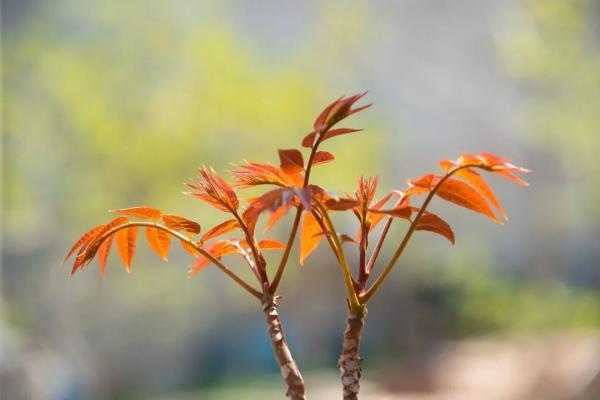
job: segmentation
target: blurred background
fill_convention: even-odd
[[[277,148],[297,147],[319,111],[334,98],[367,90],[375,107],[353,118],[349,126],[366,128],[362,133],[326,142],[324,149],[336,153],[336,163],[316,168],[313,180],[339,193],[353,190],[358,175],[380,175],[380,194],[405,187],[405,180],[437,169],[437,162],[467,152],[493,152],[531,169],[529,188],[489,178],[512,221],[502,226],[437,200],[432,207],[452,224],[458,237],[456,247],[428,233],[417,234],[391,278],[370,305],[364,337],[364,397],[372,399],[501,400],[600,399],[600,162],[600,2],[592,0],[297,1],[151,1],[3,0],[2,5],[2,202],[2,260],[0,284],[0,397],[4,399],[276,399],[284,396],[259,307],[217,270],[210,268],[187,280],[188,254],[173,248],[168,265],[161,262],[141,239],[132,274],[125,273],[113,251],[106,279],[100,279],[95,262],[74,277],[58,265],[72,243],[86,230],[112,217],[106,210],[146,204],[199,220],[205,228],[224,219],[222,214],[181,193],[201,163],[223,172],[242,159],[277,163]],[[336,364],[345,317],[344,291],[338,268],[324,245],[299,269],[296,250],[283,281],[281,307],[287,334],[312,399],[340,398]],[[269,237],[285,241],[289,230],[283,222]],[[354,233],[354,221],[337,219],[340,228]],[[233,268],[244,269],[236,260],[229,260]]]

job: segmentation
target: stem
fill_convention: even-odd
[[[393,217],[387,217],[386,223],[379,237],[372,254],[367,265],[366,270],[367,275],[370,274],[376,261],[378,257],[384,242],[393,221]]]
[[[125,228],[136,226],[150,227],[162,230],[170,234],[178,239],[187,243],[199,253],[207,258],[228,276],[257,299],[262,299],[262,293],[255,289],[246,282],[215,257],[190,238],[178,232],[157,223],[149,222],[130,222],[114,228],[106,232],[99,240],[101,242],[118,231]]]
[[[342,269],[343,276],[347,291],[347,296],[350,308],[354,312],[356,312],[362,308],[355,289],[352,276],[349,268],[341,242],[326,209],[317,201],[317,205],[325,221],[326,221],[337,249],[339,263]]]
[[[263,288],[268,284],[268,277],[266,273],[266,269],[261,260],[259,252],[256,245],[256,240],[253,234],[251,236],[247,226],[243,220],[235,210],[232,210],[232,214],[234,215],[243,231],[247,242],[251,250],[254,260],[254,268],[250,266],[253,271],[257,277],[260,283]]]
[[[338,367],[340,371],[343,388],[343,400],[357,400],[360,387],[361,369],[361,363],[362,359],[359,353],[364,322],[367,312],[367,308],[363,305],[356,313],[349,309],[344,333],[344,337],[342,351],[338,361]]]
[[[280,369],[281,375],[287,386],[287,390],[286,395],[293,400],[306,400],[304,382],[303,378],[294,360],[291,355],[279,317],[278,308],[276,301],[272,296],[268,295],[263,300],[262,304],[268,327],[268,331],[275,357]]]
[[[397,261],[402,254],[414,232],[419,221],[437,191],[448,178],[461,169],[471,167],[471,165],[463,165],[450,170],[440,180],[430,191],[418,212],[415,218],[411,223],[402,241],[382,273],[377,279],[373,285],[361,298],[362,303],[366,304],[378,290],[385,280],[395,265]]]
[[[279,285],[289,257],[297,233],[303,208],[300,204],[297,209],[296,213],[288,241],[275,275],[273,281],[269,287],[268,291],[272,295],[275,293]],[[309,182],[310,174],[312,167],[312,162],[319,143],[317,143],[311,150],[306,168],[303,187],[307,186]]]
[[[269,292],[272,296],[275,293],[279,285],[292,248],[297,232],[301,217],[302,211],[302,206],[298,206],[296,213],[287,243],[279,265],[275,275],[271,284],[269,288]]]

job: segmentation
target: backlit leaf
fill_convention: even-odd
[[[502,223],[494,213],[479,192],[469,185],[461,181],[455,179],[449,178],[440,186],[436,194],[443,199],[458,205],[482,214],[496,222]]]
[[[122,262],[127,272],[130,272],[132,260],[135,253],[136,242],[137,232],[137,227],[133,226],[119,230],[115,234],[117,245]]]
[[[263,233],[265,233],[269,231],[280,219],[286,215],[289,210],[289,208],[282,205],[272,212],[271,213],[267,222],[264,229]]]
[[[150,246],[158,256],[162,258],[164,261],[168,261],[168,253],[170,245],[170,236],[164,231],[160,229],[151,227],[146,227],[146,237],[148,242]]]
[[[106,274],[106,265],[109,253],[113,243],[114,235],[110,235],[112,236],[107,237],[104,241],[100,246],[98,250],[98,260],[100,271],[101,276],[104,278]]]
[[[286,247],[284,243],[274,240],[266,239],[259,241],[258,245],[261,250],[274,250],[283,249]]]
[[[421,217],[416,225],[415,230],[420,231],[428,231],[436,233],[443,236],[447,239],[454,245],[455,241],[454,233],[448,223],[433,213],[425,212]]]
[[[295,149],[287,149],[283,150],[279,150],[280,165],[281,169],[286,173],[290,175],[296,174],[304,170],[304,162],[302,154],[299,150]]]
[[[484,196],[498,211],[505,220],[509,219],[502,208],[493,191],[482,176],[470,168],[464,168],[456,171],[456,174],[468,182]],[[454,166],[453,162],[444,160],[440,162],[440,166],[447,172]]]
[[[201,245],[210,239],[221,235],[240,227],[239,222],[235,219],[230,219],[212,228],[203,235],[200,241]]]
[[[312,162],[313,165],[318,165],[327,163],[332,161],[336,159],[335,158],[333,154],[329,152],[325,151],[318,151],[314,154]]]
[[[139,218],[145,219],[149,219],[155,221],[159,219],[162,213],[160,210],[154,208],[146,207],[133,207],[129,208],[113,210],[110,211]]]
[[[300,243],[300,264],[303,265],[306,259],[317,247],[321,241],[323,235],[317,235],[322,232],[321,226],[312,213],[306,213],[302,221]]]
[[[178,216],[177,215],[163,214],[162,219],[166,226],[171,229],[178,231],[183,231],[192,236],[196,234],[200,233],[201,229],[200,225],[196,222],[190,220],[184,217]]]
[[[99,233],[105,229],[105,225],[98,225],[87,232],[77,241],[69,251],[65,258],[64,257],[63,263],[78,249],[86,244],[91,240],[95,238]]]

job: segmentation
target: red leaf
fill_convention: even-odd
[[[146,207],[133,207],[129,208],[112,210],[110,211],[122,214],[133,216],[138,218],[154,220],[155,221],[159,219],[162,213],[160,210],[154,208]]]
[[[340,129],[335,129],[327,131],[323,136],[321,140],[321,142],[336,136],[352,133],[362,131],[362,129],[344,128],[338,128]]]
[[[273,250],[284,249],[286,246],[282,243],[276,240],[264,239],[259,242],[258,245],[261,250]]]
[[[122,262],[124,265],[127,272],[130,272],[131,268],[131,264],[135,251],[137,232],[137,228],[136,226],[125,228],[120,230],[115,233],[117,245],[120,255]]]
[[[251,162],[238,166],[242,169],[230,171],[231,174],[236,183],[234,184],[238,188],[245,188],[259,185],[270,184],[280,186],[294,186],[296,182],[293,177],[291,177],[280,168],[270,164],[255,163]]]
[[[272,212],[271,213],[267,222],[264,229],[263,233],[265,233],[271,229],[282,217],[286,215],[289,210],[289,208],[282,205]]]
[[[230,219],[212,228],[203,235],[200,241],[200,245],[203,245],[206,241],[210,239],[221,235],[240,227],[239,222],[235,219]]]
[[[325,205],[328,209],[338,211],[342,211],[351,209],[356,207],[360,204],[357,200],[348,198],[331,198],[325,201]]]
[[[484,199],[473,187],[461,181],[455,179],[449,178],[440,186],[436,194],[443,199],[463,207],[467,208],[484,215],[496,222],[502,224],[502,223],[493,212]]]
[[[223,256],[234,253],[239,253],[239,249],[229,241],[219,241],[212,244],[207,250],[213,257],[220,260]],[[196,274],[210,264],[211,260],[202,254],[200,254],[195,258],[192,268],[189,272],[190,276],[192,276]]]
[[[481,175],[469,168],[462,168],[454,173],[468,182],[484,196],[498,211],[505,220],[509,219],[502,208],[493,191]],[[447,172],[454,166],[453,162],[444,160],[440,162],[441,167]]]
[[[102,242],[101,240],[103,235],[112,229],[130,221],[125,217],[117,217],[105,225],[101,226],[101,228],[94,236],[89,238],[80,248],[74,262],[71,273],[75,273],[79,269],[85,267],[95,256]]]
[[[237,210],[239,206],[239,201],[232,187],[213,171],[209,171],[206,167],[203,166],[199,169],[200,173],[196,181],[188,184],[189,187],[196,191],[189,193],[193,196],[202,199],[221,211],[230,212]]]
[[[388,215],[392,217],[402,218],[409,220],[412,214],[412,207],[404,205],[388,210],[380,210],[373,208],[369,208],[369,212],[376,214],[381,214]]]
[[[198,255],[198,251],[191,245],[186,241],[179,239],[180,244],[184,250],[193,256],[197,256]]]
[[[112,246],[114,236],[112,235],[107,237],[104,241],[100,246],[98,250],[98,259],[100,270],[100,275],[104,278],[106,274],[106,264],[110,250]]]
[[[151,227],[147,227],[146,232],[146,237],[148,242],[150,246],[158,256],[162,258],[164,261],[168,261],[168,253],[170,245],[170,236],[164,231],[160,229]]]
[[[333,161],[335,158],[333,154],[329,152],[325,151],[318,151],[313,155],[312,165],[318,165],[327,163]]]
[[[292,175],[296,174],[304,170],[304,162],[302,154],[299,150],[295,149],[289,149],[283,150],[279,150],[280,165],[281,169],[286,173]]]
[[[354,103],[364,96],[366,92],[349,97],[342,97],[327,106],[319,115],[313,123],[313,127],[315,131],[322,131],[327,129],[348,116],[354,113],[369,107],[371,104],[366,105],[352,110]]]
[[[306,213],[303,219],[301,230],[300,245],[300,264],[303,265],[306,259],[318,246],[323,236],[318,234],[322,231],[321,227],[312,213]]]
[[[98,225],[87,232],[77,241],[69,251],[65,258],[64,257],[63,264],[76,250],[85,245],[99,235],[99,233],[105,229],[105,225]]]
[[[201,232],[201,228],[199,224],[186,218],[180,216],[167,214],[163,214],[162,219],[166,226],[171,229],[178,231],[183,231],[192,236]]]
[[[436,215],[428,212],[425,212],[421,217],[417,223],[415,230],[420,231],[428,231],[436,233],[443,236],[447,239],[454,245],[455,241],[454,233],[448,223]]]

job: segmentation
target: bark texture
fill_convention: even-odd
[[[274,298],[264,299],[262,304],[268,326],[268,330],[275,357],[280,369],[281,375],[287,386],[287,390],[286,395],[293,400],[306,400],[304,381],[302,376],[290,352],[279,317],[277,304]]]
[[[356,312],[349,310],[345,328],[342,352],[338,361],[338,367],[341,373],[341,377],[343,388],[343,400],[354,400],[358,399],[358,394],[360,389],[361,363],[362,359],[359,354],[361,338],[364,325],[364,319],[367,313],[367,309],[363,307],[360,311]]]

